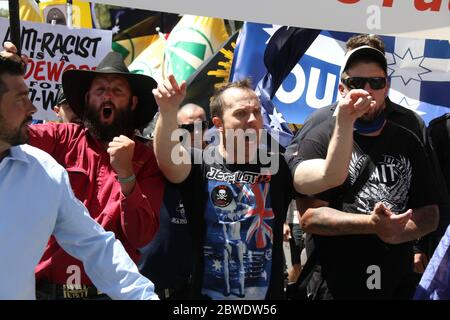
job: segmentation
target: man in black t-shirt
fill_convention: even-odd
[[[258,150],[262,125],[259,101],[253,90],[245,83],[232,84],[213,99],[211,110],[212,120],[220,135],[218,145],[205,147],[205,150],[191,149],[192,161],[185,148],[171,139],[175,129],[175,113],[185,94],[185,82],[179,87],[173,77],[169,77],[154,93],[160,107],[160,116],[155,127],[155,146],[158,162],[168,180],[179,185],[193,241],[194,252],[193,257],[192,297],[211,299],[280,299],[284,296],[283,277],[282,228],[290,198],[292,182],[288,167],[283,158],[279,154]],[[239,136],[239,129],[251,131],[248,136]]]
[[[302,218],[301,222],[304,231],[313,234],[315,260],[318,265],[308,287],[309,297],[320,299],[368,299],[411,298],[414,291],[412,279],[412,241],[436,229],[438,217],[432,174],[421,141],[410,131],[385,119],[385,99],[388,93],[386,60],[382,52],[368,46],[362,46],[347,53],[343,66],[339,93],[345,98],[353,89],[364,89],[376,100],[376,107],[355,122],[354,145],[347,181],[339,187],[301,199],[299,209]],[[333,126],[331,122],[324,122],[311,130],[304,138],[297,154],[293,156],[289,164],[293,173],[302,160],[326,157]]]
[[[427,129],[428,144],[427,145],[432,152],[434,152],[436,156],[436,161],[435,166],[439,168],[442,173],[439,179],[444,181],[445,187],[438,186],[441,190],[450,190],[450,113],[447,113],[431,121]],[[442,237],[445,233],[450,221],[450,206],[445,206],[447,207],[441,208],[439,225],[437,230],[433,233],[432,242],[432,249],[436,248]]]
[[[449,183],[446,186],[441,172],[442,162],[439,164],[435,153],[430,143],[430,139],[426,139],[426,128],[423,119],[415,112],[398,104],[394,103],[386,95],[384,112],[386,119],[412,131],[425,145],[426,152],[431,161],[435,181],[437,185],[436,192],[438,196],[438,200],[440,215],[440,228],[427,236],[414,242],[414,269],[419,277],[423,272],[440,238],[445,231],[445,227],[448,223],[450,214],[450,199],[447,191]],[[293,168],[298,160],[297,153],[306,134],[314,127],[324,122],[328,122],[332,126],[334,125],[337,102],[333,104],[319,109],[308,116],[300,130],[296,133],[286,151],[285,156],[289,166]],[[385,54],[383,39],[377,35],[360,34],[349,38],[346,44],[346,50],[349,51],[358,47],[365,45],[371,46]]]
[[[218,144],[206,147],[201,153],[192,149],[190,153],[174,139],[176,127],[176,111],[185,94],[186,83],[178,84],[172,75],[153,91],[161,112],[155,128],[155,152],[160,168],[168,180],[179,185],[194,243],[194,263],[192,285],[193,297],[217,299],[280,299],[284,297],[283,282],[283,225],[292,193],[292,178],[284,158],[275,150],[278,145],[274,142],[268,143],[263,139],[269,137],[262,131],[263,123],[259,99],[247,81],[226,84],[218,90],[211,100],[211,116],[218,135]],[[342,107],[338,117],[336,133],[332,135],[333,147],[328,158],[301,162],[298,174],[304,175],[307,185],[302,184],[302,190],[325,190],[328,185],[336,185],[335,170],[330,169],[330,163],[340,163],[343,172],[350,157],[344,157],[337,150],[351,151],[352,129],[345,125],[354,122],[356,118],[374,106],[374,101],[365,93],[355,92],[351,102]],[[271,145],[271,150],[267,150],[266,145]]]

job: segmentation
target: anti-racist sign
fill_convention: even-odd
[[[87,29],[70,29],[65,26],[26,22],[21,21],[21,51],[30,58],[27,67],[25,78],[30,90],[30,99],[38,109],[33,119],[46,120],[55,120],[56,116],[52,109],[56,102],[57,95],[61,87],[62,75],[65,70],[78,69],[93,70],[107,53],[111,51],[112,35],[111,30]],[[0,39],[2,44],[10,38],[9,21],[0,17]]]

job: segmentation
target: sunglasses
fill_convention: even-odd
[[[384,77],[350,77],[348,78],[342,80],[342,81],[348,88],[353,89],[364,89],[365,86],[367,82],[368,82],[372,90],[377,90],[385,88],[386,84],[386,78]]]
[[[195,128],[195,124],[193,123],[189,123],[191,124],[183,124],[179,125],[179,128],[184,129],[190,132],[194,132]],[[203,130],[207,129],[209,124],[208,121],[202,121],[201,125],[202,129]]]

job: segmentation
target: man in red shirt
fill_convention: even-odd
[[[51,123],[30,126],[30,136],[29,143],[49,153],[67,170],[73,190],[76,196],[89,210],[91,216],[108,231],[112,231],[122,243],[132,259],[137,262],[139,258],[138,248],[145,246],[153,237],[159,226],[159,211],[163,193],[163,179],[158,167],[152,150],[138,141],[133,140],[135,129],[144,127],[153,117],[158,109],[151,90],[158,85],[151,77],[129,73],[119,53],[110,52],[100,63],[95,71],[85,70],[68,70],[63,75],[63,88],[68,102],[74,111],[83,121],[84,125],[69,123]],[[67,254],[52,237],[40,262],[36,269],[37,297],[54,299],[73,298],[94,298],[100,294],[93,286],[83,268],[82,262]],[[16,48],[8,48],[10,52]]]

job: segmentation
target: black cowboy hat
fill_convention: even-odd
[[[85,95],[89,88],[94,77],[100,74],[116,74],[123,75],[129,81],[133,94],[138,97],[138,102],[134,114],[134,128],[136,129],[145,127],[151,120],[158,110],[158,107],[151,90],[157,87],[157,82],[152,78],[148,76],[140,74],[130,73],[123,60],[123,58],[118,52],[109,52],[103,59],[95,70],[68,70],[63,73],[62,79],[63,89],[68,103],[75,113],[81,118],[83,117],[85,105]]]
[[[64,93],[62,89],[61,88],[58,92],[57,98],[56,101],[56,106],[58,106],[63,103],[67,103],[67,100]]]

